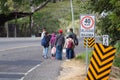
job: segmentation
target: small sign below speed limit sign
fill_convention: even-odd
[[[81,15],[80,18],[80,37],[94,37],[94,33],[95,21],[95,16],[93,15]]]

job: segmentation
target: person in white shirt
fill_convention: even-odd
[[[45,35],[46,29],[44,26],[42,33],[41,34],[41,41]]]
[[[42,32],[41,35],[41,42],[44,37],[46,32],[46,28],[44,27]],[[43,54],[42,54],[44,58],[44,52],[45,54],[44,50],[45,50],[43,46]]]

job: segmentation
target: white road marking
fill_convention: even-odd
[[[25,73],[25,74],[26,75],[20,79],[17,80],[24,80],[25,77],[27,75],[38,67],[41,65],[39,64],[35,66]]]
[[[15,75],[13,74],[20,75],[25,75],[20,79],[17,80],[23,80],[25,77],[27,75],[41,65],[39,64],[35,66],[25,73],[19,73],[15,72],[17,73],[13,72],[0,72],[0,74],[4,74],[13,75],[11,74]],[[8,48],[0,50],[0,51],[4,51],[16,49],[29,47],[40,46],[42,45],[30,45],[28,46],[24,46],[16,47]]]

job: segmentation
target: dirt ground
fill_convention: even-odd
[[[81,60],[76,60],[74,59],[70,61],[64,61],[62,65],[62,71],[60,73],[60,77],[59,75],[58,80],[85,80],[86,74],[86,67],[85,62],[84,62]],[[112,70],[110,74],[110,80],[120,80],[120,69],[115,67],[112,67]]]

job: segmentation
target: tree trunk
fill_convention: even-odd
[[[30,29],[31,37],[33,34],[33,23],[34,25],[33,17],[31,13],[30,18]],[[34,2],[35,1],[31,0],[30,1],[31,6],[30,4],[31,12],[32,13],[33,13],[35,11]]]
[[[9,31],[8,26],[8,22],[5,23],[6,35],[7,39],[9,36]]]

